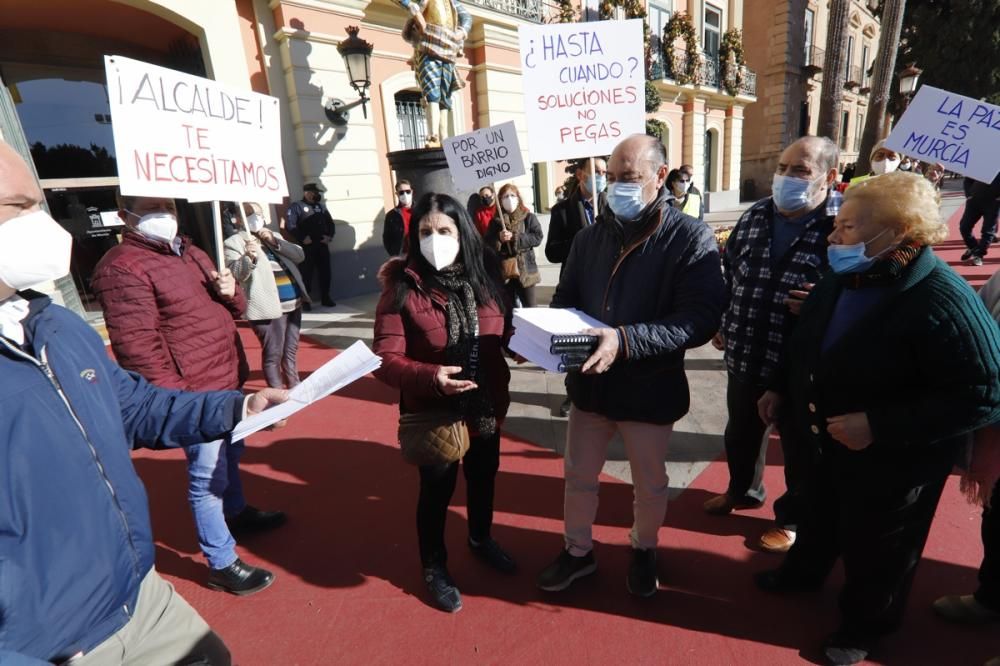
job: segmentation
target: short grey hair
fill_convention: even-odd
[[[827,171],[833,169],[837,169],[839,165],[840,151],[836,143],[827,137],[809,135],[802,137],[796,141],[810,144],[818,149],[818,165],[822,170]]]

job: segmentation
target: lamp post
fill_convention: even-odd
[[[903,99],[903,111],[905,112],[916,90],[919,77],[922,73],[921,69],[915,67],[914,63],[909,63],[906,68],[902,70],[898,73],[899,83],[899,92]]]
[[[371,100],[367,95],[367,91],[371,84],[371,57],[374,46],[358,37],[359,27],[350,25],[346,30],[349,36],[336,47],[345,62],[349,81],[361,98],[346,105],[341,99],[330,99],[324,106],[325,115],[332,124],[341,127],[348,124],[349,110],[361,105],[365,118],[367,118],[367,110],[366,103]]]

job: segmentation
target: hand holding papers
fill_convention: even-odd
[[[288,400],[242,420],[233,431],[231,441],[238,441],[287,417],[340,389],[381,366],[381,359],[373,354],[363,342],[357,341],[350,347],[323,365],[300,384],[289,391]]]
[[[608,328],[605,324],[575,309],[545,308],[519,308],[514,311],[513,322],[515,332],[510,342],[510,349],[544,369],[554,372],[565,372],[579,369],[596,347],[598,341],[595,336],[581,334],[588,329]]]

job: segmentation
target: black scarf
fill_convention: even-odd
[[[480,350],[478,309],[473,289],[466,276],[464,265],[457,263],[439,271],[435,277],[437,282],[447,294],[446,321],[448,333],[446,350],[446,360],[449,365],[460,366],[466,371],[462,375],[476,382],[478,389],[457,395],[461,411],[472,432],[489,437],[497,432],[497,425],[491,398],[486,382]]]

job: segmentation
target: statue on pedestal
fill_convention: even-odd
[[[404,26],[402,34],[404,39],[415,48],[412,63],[421,92],[426,111],[427,123],[426,147],[431,148],[441,146],[448,133],[448,118],[452,108],[451,96],[453,91],[460,89],[465,85],[457,74],[456,60],[464,54],[464,44],[472,25],[471,16],[457,0],[398,0],[402,7],[410,12],[411,17]]]

